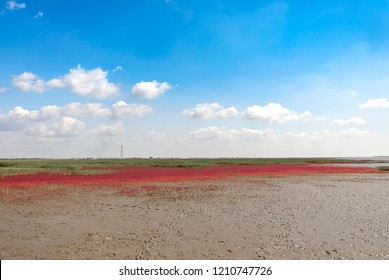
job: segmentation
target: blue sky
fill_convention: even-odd
[[[98,1],[0,0],[0,157],[115,157],[120,155],[120,145],[124,145],[125,157],[215,157],[364,156],[388,155],[389,127],[389,1],[292,1],[216,0],[212,1],[166,0]]]

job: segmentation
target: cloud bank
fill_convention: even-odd
[[[253,129],[243,128],[239,130],[233,129],[227,129],[222,127],[214,126],[208,126],[208,127],[189,132],[190,139],[195,140],[219,140],[236,139],[255,140],[269,136],[273,131],[268,129],[269,130],[262,131]]]
[[[233,106],[226,108],[217,103],[202,103],[198,104],[193,108],[183,110],[182,114],[188,117],[195,119],[211,119],[220,118],[239,117],[244,116],[249,119],[255,120],[259,120],[268,123],[281,123],[289,121],[298,120],[309,120],[312,116],[311,112],[307,111],[303,113],[299,114],[292,111],[276,103],[270,103],[265,106],[256,105],[247,107],[243,113],[239,111]]]
[[[182,110],[182,114],[191,118],[198,119],[206,119],[221,118],[236,117],[240,115],[239,111],[234,107],[233,106],[231,107],[225,108],[217,103],[204,103],[200,104],[197,104],[194,108]]]
[[[332,122],[335,124],[343,126],[348,125],[362,125],[366,123],[362,118],[354,117],[346,120],[340,119],[336,119]]]
[[[25,72],[14,77],[12,83],[15,87],[23,91],[41,93],[47,90],[57,88],[65,88],[81,96],[90,98],[103,99],[116,96],[119,91],[119,86],[108,81],[107,76],[109,71],[104,71],[100,68],[96,68],[91,70],[85,70],[79,64],[76,68],[70,69],[69,73],[62,77],[57,77],[46,82],[37,75],[31,72]]]

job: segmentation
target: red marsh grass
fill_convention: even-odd
[[[87,175],[73,174],[43,173],[33,174],[13,175],[0,177],[0,187],[21,188],[35,187],[45,185],[61,185],[84,186],[116,185],[126,183],[131,183],[170,182],[197,181],[213,180],[241,176],[282,176],[297,175],[320,174],[355,173],[379,173],[380,171],[374,168],[350,167],[339,166],[317,165],[279,164],[272,164],[270,165],[231,165],[213,166],[198,168],[158,167],[143,166],[133,167],[106,167],[113,172],[102,174],[85,174]]]

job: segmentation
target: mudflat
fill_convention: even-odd
[[[2,188],[0,199],[0,259],[7,259],[305,259],[389,259],[389,173],[374,174],[312,174],[308,175],[235,177],[213,180],[161,183],[129,183],[113,187],[70,186],[48,185],[35,188]]]

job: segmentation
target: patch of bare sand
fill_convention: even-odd
[[[32,199],[27,194],[23,194],[24,199],[12,199],[23,191],[7,190],[0,198],[0,259],[389,259],[389,174],[359,174],[355,175],[321,175],[274,177],[248,177],[217,181],[166,184],[160,183],[144,191],[131,191],[133,186],[123,187],[119,192],[116,188],[96,189],[68,187],[39,199]],[[160,187],[165,191],[158,191]]]

